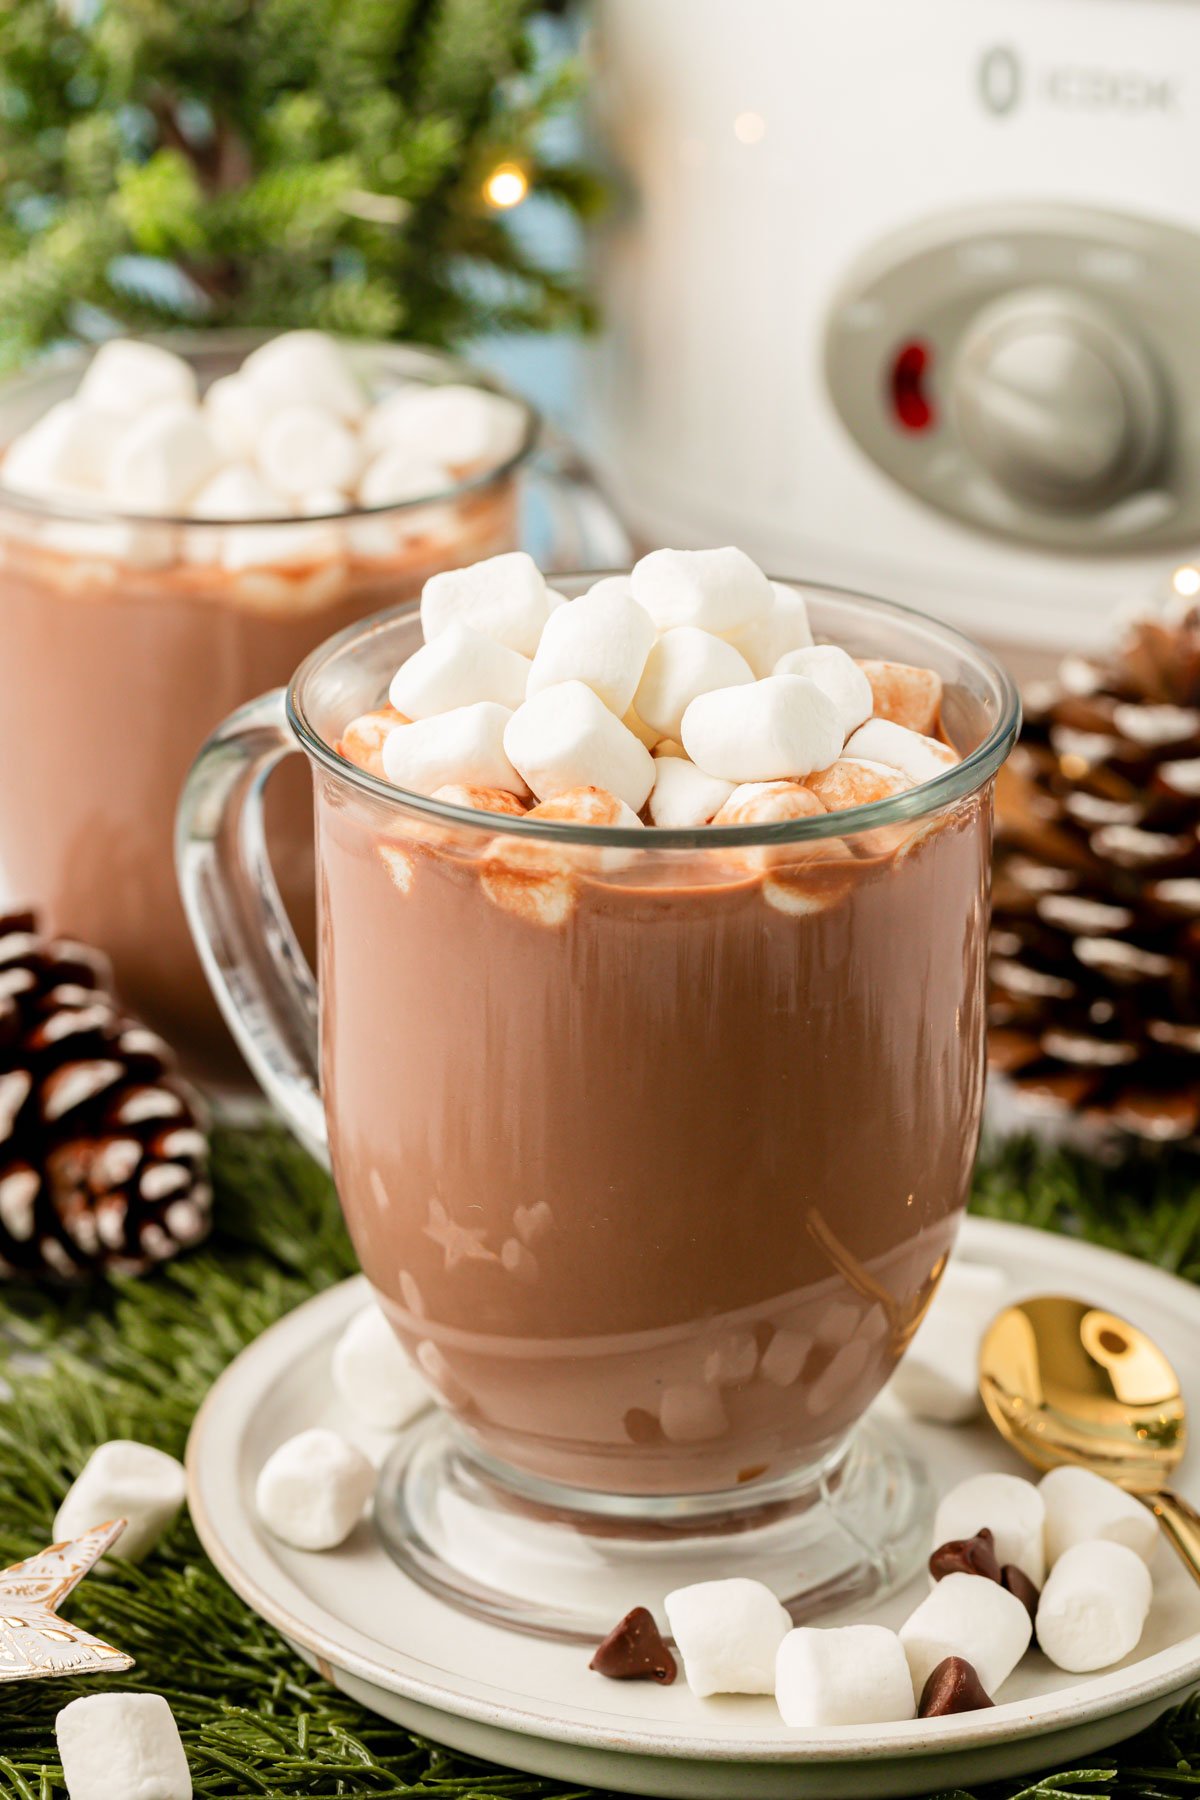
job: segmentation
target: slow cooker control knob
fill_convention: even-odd
[[[1153,366],[1143,347],[1120,320],[1086,296],[1067,289],[1039,289],[1004,297],[986,306],[967,327],[951,370],[952,409],[965,446],[1009,496],[1044,510],[1095,512],[1134,490],[1151,472],[1164,444],[1163,402]]]

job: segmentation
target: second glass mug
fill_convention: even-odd
[[[528,1628],[588,1637],[684,1580],[740,1572],[766,1579],[797,1613],[878,1591],[910,1573],[927,1532],[920,1472],[877,1426],[856,1429],[917,1327],[953,1244],[976,1152],[984,1076],[984,972],[993,777],[1015,738],[1019,703],[1004,671],[957,633],[901,607],[806,586],[814,633],[860,654],[934,667],[945,681],[944,721],[964,760],[937,780],[869,807],[781,825],[678,831],[603,830],[471,812],[399,790],[341,758],[335,747],[349,719],[380,704],[395,668],[421,643],[417,613],[405,607],[332,639],[281,689],[233,715],[200,755],[181,800],[176,851],[187,912],[210,982],[254,1072],[296,1133],[332,1170],[356,1249],[378,1299],[440,1405],[404,1438],[381,1477],[375,1518],[392,1554],[417,1577],[471,1608]],[[319,982],[306,966],[277,899],[262,832],[262,790],[272,767],[299,748],[311,763],[317,822]],[[574,597],[596,577],[555,578]]]

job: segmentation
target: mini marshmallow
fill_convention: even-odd
[[[1002,1473],[985,1472],[964,1480],[944,1496],[936,1511],[932,1549],[946,1542],[972,1537],[985,1527],[993,1532],[997,1559],[1001,1565],[1013,1564],[1022,1569],[1035,1586],[1041,1587],[1045,1572],[1044,1534],[1045,1506],[1037,1486],[1023,1478]],[[945,1654],[961,1654],[980,1668],[969,1651],[949,1651]],[[985,1680],[984,1686],[992,1693],[992,1685]]]
[[[9,447],[0,466],[0,481],[15,492],[47,499],[77,489],[96,489],[103,486],[119,428],[113,417],[85,406],[77,400],[66,400],[51,407]]]
[[[362,465],[362,450],[356,435],[331,412],[309,402],[282,407],[264,425],[256,446],[256,463],[266,483],[278,493],[294,500],[317,488],[349,489],[354,486]]]
[[[685,757],[669,754],[656,757],[654,786],[649,799],[650,818],[655,827],[670,829],[690,829],[708,824],[734,790],[731,783],[706,775]]]
[[[253,461],[260,432],[267,416],[265,407],[250,383],[237,374],[220,377],[211,384],[203,396],[202,409],[211,435],[222,455],[233,461]]]
[[[411,1364],[381,1307],[372,1303],[356,1314],[339,1337],[332,1357],[332,1379],[339,1396],[365,1424],[383,1431],[397,1431],[409,1423],[433,1402],[426,1380]]]
[[[394,785],[427,795],[449,783],[501,788],[520,794],[525,792],[525,784],[505,750],[505,729],[516,715],[494,702],[477,702],[393,729],[384,742],[382,754],[385,775]]]
[[[780,823],[800,818],[821,816],[825,809],[807,786],[795,782],[775,781],[742,784],[734,788],[711,822],[718,826],[742,826],[763,823]]]
[[[335,747],[337,753],[364,770],[382,778],[385,774],[382,756],[383,745],[388,735],[396,726],[410,723],[409,719],[389,705],[372,712],[358,716],[347,725]]]
[[[712,1386],[696,1382],[671,1383],[664,1389],[659,1407],[659,1421],[665,1438],[671,1443],[684,1444],[709,1442],[728,1431],[728,1420],[719,1395]]]
[[[112,1440],[99,1446],[90,1456],[61,1503],[54,1520],[54,1535],[58,1542],[76,1538],[88,1530],[122,1516],[127,1522],[124,1531],[107,1556],[138,1563],[146,1556],[174,1522],[184,1502],[186,1487],[185,1470],[175,1458],[153,1447],[130,1440]]]
[[[186,510],[187,502],[218,468],[221,458],[201,413],[193,407],[174,403],[153,407],[130,423],[114,445],[104,490],[112,503],[133,513],[171,514]]]
[[[264,413],[300,402],[322,407],[344,423],[356,423],[366,411],[366,400],[361,385],[339,345],[330,336],[315,330],[298,330],[279,335],[259,347],[244,360],[239,376],[248,383]]]
[[[229,529],[222,537],[221,564],[230,571],[309,564],[333,564],[341,559],[343,546],[337,526],[313,522],[250,523]]]
[[[934,739],[926,737],[885,719],[872,718],[849,737],[844,750],[848,757],[872,761],[901,770],[914,785],[932,779],[957,764],[960,760],[956,752]]]
[[[421,622],[426,641],[432,640],[452,622],[461,623],[531,658],[535,655],[549,612],[545,582],[533,559],[523,552],[508,552],[463,568],[439,573],[426,581],[421,598]]]
[[[825,769],[810,776],[807,783],[827,811],[839,811],[877,802],[907,790],[912,784],[901,771],[883,764],[842,756]]]
[[[511,816],[524,816],[528,809],[524,801],[513,793],[498,788],[485,788],[460,784],[447,784],[434,790],[432,797],[436,800],[468,810],[495,813]]]
[[[342,1543],[358,1523],[374,1486],[375,1472],[367,1456],[334,1431],[315,1427],[287,1440],[274,1451],[259,1472],[255,1493],[257,1511],[263,1524],[280,1540],[300,1550],[333,1549]]]
[[[754,682],[752,668],[733,646],[711,633],[684,625],[664,632],[649,650],[633,702],[639,717],[662,737],[678,740],[683,716],[691,702],[700,694]]]
[[[697,551],[657,550],[642,558],[634,567],[631,578],[634,599],[645,608],[660,631],[687,625],[718,634],[734,631],[770,613],[775,599],[768,579],[745,553],[733,547]]]
[[[722,635],[748,662],[756,678],[764,678],[773,672],[781,657],[793,650],[809,646],[813,641],[805,600],[799,592],[783,583],[771,582],[773,604],[767,613],[745,625]]]
[[[690,1689],[700,1698],[719,1693],[773,1693],[775,1686],[775,1666],[778,1649],[791,1628],[791,1617],[769,1588],[754,1579],[738,1577],[691,1584],[668,1593],[663,1604]]]
[[[922,734],[933,734],[938,722],[943,692],[942,678],[932,669],[885,661],[859,660],[858,665],[868,680],[872,690],[874,715]]]
[[[57,519],[45,522],[40,531],[41,543],[75,559],[96,559],[142,569],[167,567],[176,561],[178,553],[177,535],[173,528],[162,524],[119,519],[90,521]]]
[[[192,498],[187,509],[190,517],[199,519],[240,520],[281,518],[287,515],[287,506],[266,484],[255,469],[247,464],[228,464],[205,482]]]
[[[504,733],[504,750],[512,764],[540,800],[578,787],[600,787],[617,796],[636,813],[644,805],[655,780],[655,764],[647,749],[605,706],[595,693],[580,681],[567,681],[535,694],[513,713]]]
[[[956,1258],[950,1262],[925,1316],[893,1376],[889,1392],[912,1416],[941,1423],[961,1423],[977,1416],[981,1408],[978,1381],[979,1354],[985,1332],[1008,1296],[1008,1280],[1000,1269],[965,1263]]]
[[[1039,1647],[1058,1667],[1073,1673],[1086,1673],[1112,1665],[1130,1654],[1138,1645],[1153,1598],[1152,1580],[1143,1558],[1125,1544],[1107,1539],[1074,1543],[1056,1560],[1039,1599],[1036,1624]]]
[[[418,649],[397,671],[390,688],[391,705],[416,720],[484,701],[493,701],[512,711],[523,703],[532,665],[528,659],[512,649],[457,622]]]
[[[1038,1485],[1045,1507],[1045,1541],[1047,1565],[1053,1568],[1061,1556],[1076,1544],[1093,1540],[1105,1540],[1123,1544],[1149,1564],[1157,1545],[1160,1527],[1153,1512],[1115,1484],[1084,1468],[1064,1465],[1050,1471]]]
[[[87,1694],[70,1702],[56,1715],[55,1735],[69,1800],[192,1800],[193,1788],[187,1759],[176,1721],[163,1695],[115,1691]]]
[[[358,497],[362,505],[370,508],[402,505],[433,498],[446,493],[454,486],[453,478],[443,466],[428,460],[417,460],[402,451],[385,451],[371,462],[362,475],[358,487]]]
[[[529,696],[570,679],[584,682],[620,720],[632,703],[655,640],[655,628],[647,613],[628,594],[593,590],[551,613],[545,624],[529,674]]]
[[[779,1647],[776,1661],[775,1696],[784,1724],[801,1728],[875,1724],[912,1719],[916,1713],[913,1685],[904,1648],[896,1633],[879,1625],[862,1624],[830,1629],[802,1628],[790,1630]]]
[[[526,417],[521,408],[508,398],[477,387],[456,384],[431,387],[415,386],[398,390],[375,406],[364,424],[364,437],[369,451],[375,454],[392,451],[408,457],[432,461],[457,470],[493,467],[510,459],[521,446],[526,430]]]
[[[837,708],[844,736],[849,736],[872,715],[872,696],[870,683],[851,657],[837,645],[816,645],[788,652],[775,665],[774,673],[799,675],[809,678],[828,695]]]
[[[529,809],[528,818],[580,824],[607,829],[640,830],[644,829],[640,818],[626,803],[610,792],[595,786],[586,786],[566,791],[539,802]]]
[[[306,517],[319,517],[342,514],[350,510],[350,500],[347,494],[337,488],[318,488],[303,495],[300,500],[299,511]]]
[[[85,406],[130,420],[151,409],[166,404],[194,407],[196,400],[196,379],[188,362],[160,346],[137,340],[112,338],[96,351],[79,385],[76,396]]]
[[[934,1668],[949,1656],[961,1657],[974,1667],[987,1694],[993,1696],[1029,1648],[1034,1627],[1025,1605],[1000,1584],[976,1574],[952,1573],[938,1582],[901,1628],[899,1636],[907,1657],[914,1692],[919,1695]]]
[[[689,705],[682,721],[681,739],[691,759],[708,774],[739,783],[802,777],[829,765],[842,753],[843,735],[837,708],[824,691],[804,676],[781,675],[700,695]]]

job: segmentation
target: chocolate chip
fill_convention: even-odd
[[[1026,1607],[1034,1626],[1034,1636],[1031,1642],[1036,1648],[1036,1620],[1039,1597],[1039,1589],[1019,1566],[1009,1564],[1003,1567],[1000,1578],[1002,1586],[1015,1596]]]
[[[644,1607],[635,1607],[614,1627],[599,1645],[589,1665],[594,1670],[609,1678],[618,1680],[651,1679],[663,1685],[669,1685],[675,1681],[677,1672],[675,1660],[660,1633],[652,1614]]]
[[[951,1573],[965,1573],[979,1575],[997,1582],[1001,1581],[1001,1569],[995,1554],[993,1532],[985,1527],[972,1538],[948,1541],[935,1549],[929,1560],[929,1570],[934,1580],[939,1581]]]
[[[918,1716],[923,1718],[968,1712],[992,1707],[994,1703],[985,1691],[974,1667],[964,1659],[952,1656],[938,1663],[929,1676],[921,1693]]]

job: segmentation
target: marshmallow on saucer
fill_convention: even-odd
[[[959,763],[959,756],[946,745],[882,718],[871,718],[849,737],[844,750],[848,757],[881,763],[899,770],[915,784],[932,779]]]
[[[913,784],[900,770],[882,764],[854,758],[840,757],[825,770],[810,775],[807,783],[828,811],[839,811],[877,802],[909,789]]]
[[[739,783],[798,778],[828,766],[841,754],[844,736],[837,707],[823,690],[805,676],[775,675],[750,684],[723,688],[697,696],[688,707],[681,725],[681,739],[691,759],[708,774]]]
[[[516,714],[495,702],[486,701],[463,706],[393,729],[383,743],[382,758],[386,778],[397,786],[425,795],[451,783],[506,789],[522,795],[527,787],[505,751],[505,730]]]
[[[647,613],[627,593],[597,588],[554,610],[546,621],[529,674],[528,692],[531,697],[544,689],[571,680],[583,681],[620,720],[632,703],[655,640],[654,626]]]
[[[339,1396],[365,1424],[383,1431],[398,1431],[430,1406],[432,1397],[424,1377],[413,1367],[380,1306],[372,1303],[356,1314],[343,1331],[332,1354],[332,1379]]]
[[[124,1517],[126,1528],[106,1556],[138,1563],[146,1556],[173,1523],[185,1500],[186,1482],[183,1466],[167,1453],[132,1440],[112,1440],[99,1446],[90,1456],[61,1503],[54,1520],[54,1535],[58,1542],[78,1538],[93,1527]]]
[[[733,791],[732,784],[705,774],[684,756],[662,755],[655,759],[654,787],[649,798],[650,818],[655,827],[670,829],[689,829],[709,824]]]
[[[655,780],[655,762],[644,746],[605,706],[591,688],[574,679],[537,692],[512,714],[504,733],[504,750],[513,766],[541,800],[578,787],[599,787],[615,795],[635,812],[641,811]]]
[[[267,416],[265,407],[250,384],[237,374],[230,374],[214,380],[203,396],[202,409],[211,435],[222,455],[233,461],[252,461],[260,432]]]
[[[362,450],[356,435],[333,412],[307,401],[281,407],[265,423],[256,444],[256,461],[263,478],[274,491],[293,500],[319,489],[347,490],[354,486],[362,465]]]
[[[85,1694],[69,1703],[56,1714],[55,1733],[63,1775],[70,1800],[192,1800],[193,1787],[186,1754],[174,1716],[166,1699],[159,1694],[115,1691]]]
[[[450,384],[428,387],[416,385],[398,390],[374,406],[364,425],[364,435],[368,450],[376,454],[393,451],[410,459],[421,457],[454,469],[471,469],[504,463],[519,450],[527,427],[523,410],[507,397],[470,385]]]
[[[1143,1558],[1124,1544],[1106,1539],[1073,1544],[1056,1560],[1038,1602],[1037,1632],[1040,1649],[1059,1667],[1070,1672],[1084,1673],[1107,1667],[1129,1655],[1139,1643],[1153,1597],[1152,1580]]]
[[[246,358],[239,372],[265,413],[302,402],[323,408],[345,423],[356,423],[366,411],[366,399],[361,386],[341,348],[332,338],[317,330],[296,330],[279,335],[260,346]]]
[[[769,611],[749,623],[722,635],[748,662],[756,678],[764,678],[773,672],[781,657],[793,650],[809,646],[813,641],[805,600],[799,592],[783,583],[770,582],[774,602]]]
[[[858,665],[868,680],[872,690],[874,715],[925,735],[932,734],[938,722],[943,692],[942,680],[933,669],[877,660],[859,660]]]
[[[342,1543],[358,1523],[374,1487],[375,1471],[364,1454],[334,1431],[314,1427],[286,1441],[273,1452],[261,1469],[256,1485],[256,1506],[261,1521],[274,1535],[295,1548],[310,1550],[332,1549]]]
[[[981,1408],[978,1384],[979,1353],[986,1330],[1007,1299],[1008,1281],[1002,1271],[989,1265],[971,1264],[955,1258],[950,1261],[925,1316],[893,1376],[889,1392],[912,1416],[941,1423],[961,1423],[977,1416]]]
[[[773,673],[805,676],[827,693],[837,708],[844,736],[848,736],[871,716],[873,702],[870,682],[846,651],[835,645],[815,645],[787,652],[776,664]]]
[[[167,403],[193,407],[196,400],[196,380],[188,362],[160,346],[138,340],[112,338],[96,351],[78,387],[77,397],[86,407],[131,420],[150,409]]]
[[[734,631],[771,612],[774,598],[769,580],[744,552],[733,547],[697,551],[657,550],[642,558],[631,570],[633,597],[645,608],[660,631],[687,624],[718,635]]]
[[[120,424],[109,415],[97,411],[72,398],[50,407],[29,429],[13,441],[0,465],[0,482],[17,492],[43,498],[59,495],[62,490],[102,488]]]
[[[775,1666],[778,1649],[791,1628],[791,1617],[771,1590],[756,1580],[738,1577],[691,1584],[668,1593],[663,1604],[690,1688],[699,1698],[721,1693],[772,1693],[775,1688]]]
[[[189,516],[197,519],[237,520],[266,519],[286,517],[288,510],[284,502],[269,488],[255,469],[248,464],[234,463],[225,466],[210,478],[193,496],[187,508]]]
[[[777,1652],[775,1696],[785,1724],[792,1727],[820,1727],[882,1723],[912,1719],[915,1713],[913,1684],[903,1645],[896,1633],[880,1625],[860,1624],[837,1628],[798,1628],[788,1632]]]
[[[484,701],[493,701],[512,711],[523,703],[532,665],[530,660],[505,645],[455,622],[412,654],[398,669],[390,688],[391,704],[414,720]]]
[[[959,1657],[972,1664],[987,1694],[992,1698],[1031,1644],[1033,1625],[1025,1605],[1000,1584],[976,1574],[952,1573],[940,1580],[900,1629],[899,1636],[908,1660],[914,1693],[920,1695],[931,1672],[947,1657]]]
[[[535,655],[549,612],[545,581],[532,558],[523,552],[508,552],[466,567],[433,575],[424,585],[420,611],[425,640],[432,640],[452,622],[461,623],[531,658]]]
[[[752,668],[734,647],[711,633],[687,625],[666,630],[649,649],[633,701],[639,717],[660,737],[678,740],[683,716],[691,702],[702,693],[754,682]]]
[[[1159,1524],[1153,1512],[1114,1483],[1089,1470],[1065,1464],[1048,1472],[1038,1486],[1045,1506],[1045,1543],[1047,1564],[1053,1568],[1064,1553],[1078,1543],[1104,1539],[1127,1546],[1149,1564],[1159,1538]]]
[[[175,402],[156,406],[141,414],[127,426],[114,445],[105,483],[106,496],[115,506],[132,512],[168,515],[183,512],[192,496],[216,471],[222,459],[199,409]]]
[[[1041,1587],[1045,1572],[1044,1532],[1046,1511],[1042,1495],[1034,1483],[1013,1475],[986,1472],[965,1479],[943,1497],[936,1511],[933,1539],[934,1549],[946,1542],[970,1538],[986,1527],[994,1534],[996,1558],[1002,1567],[1010,1563],[1020,1568],[1036,1586]],[[962,1654],[982,1673],[979,1664],[969,1651],[948,1650],[945,1654]],[[985,1680],[984,1685],[992,1692],[992,1685]]]

